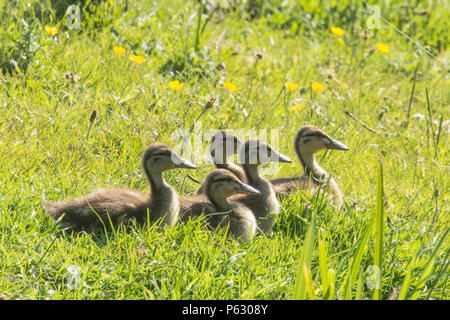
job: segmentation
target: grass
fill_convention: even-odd
[[[154,1],[108,1],[89,10],[99,11],[96,16],[84,15],[81,30],[66,30],[64,17],[35,19],[25,1],[0,1],[1,51],[0,97],[2,112],[0,131],[0,183],[0,294],[9,299],[333,299],[448,299],[449,207],[449,75],[442,61],[448,63],[448,5],[444,2],[404,6],[404,1],[391,1],[388,9],[383,2],[375,3],[389,22],[429,49],[440,61],[424,53],[418,55],[416,45],[391,28],[377,29],[365,40],[366,15],[363,2],[354,0],[339,8],[324,1],[264,1],[263,5],[250,8],[237,4],[198,17],[198,2]],[[181,149],[177,134],[190,136],[193,149],[186,148],[182,154],[200,166],[197,171],[188,173],[201,180],[213,166],[203,163],[202,152],[207,149],[207,129],[254,130],[255,135],[268,131],[267,140],[273,145],[278,132],[278,150],[296,160],[292,142],[298,127],[307,123],[316,125],[351,148],[348,152],[321,152],[316,160],[335,177],[346,199],[341,211],[326,202],[323,192],[311,197],[301,193],[284,201],[273,232],[244,245],[226,239],[223,232],[211,233],[202,228],[204,221],[192,222],[161,231],[154,226],[120,228],[108,233],[71,233],[62,229],[42,210],[42,199],[61,200],[83,195],[98,187],[110,186],[149,190],[141,165],[142,150],[150,143],[162,142]],[[181,170],[166,173],[166,179],[185,197],[198,187]],[[297,160],[291,165],[281,165],[273,176],[294,176],[302,171]],[[53,37],[44,30],[45,24],[58,26],[59,34]],[[185,84],[180,90],[172,91],[167,84],[176,79]],[[381,54],[374,46],[379,42],[389,45],[389,54]],[[329,32],[332,25],[347,31],[340,38]],[[135,64],[128,58],[132,53],[146,58],[142,64]],[[300,84],[298,90],[286,91],[284,81]],[[310,88],[314,81],[327,87],[319,93]],[[226,80],[238,88],[230,92],[221,85]],[[125,47],[124,56],[115,55],[113,46]],[[210,98],[216,98],[213,108],[204,109]],[[201,131],[204,139],[189,135]],[[301,103],[302,108],[288,108]],[[260,61],[255,52],[263,53]]]

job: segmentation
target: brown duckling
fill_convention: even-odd
[[[298,177],[287,177],[275,179],[271,181],[274,187],[275,192],[279,198],[284,198],[299,190],[310,190],[314,193],[318,188],[321,181],[328,181],[328,186],[332,194],[332,198],[335,204],[340,207],[343,201],[342,197],[342,193],[334,179],[318,164],[313,154],[323,149],[338,150],[348,150],[349,148],[342,143],[333,139],[321,129],[315,126],[309,125],[305,125],[298,130],[295,140],[295,149],[298,157],[304,169],[305,175]]]
[[[272,185],[269,181],[262,177],[258,173],[258,166],[270,162],[279,162],[290,163],[292,160],[274,149],[264,141],[257,139],[251,139],[246,141],[239,151],[239,163],[241,163],[247,178],[248,184],[259,191],[261,195],[255,196],[235,195],[229,200],[240,202],[252,210],[257,220],[259,230],[265,233],[271,230],[275,222],[275,216],[279,213],[280,207],[279,203]]]
[[[195,195],[191,198],[181,199],[180,212],[180,221],[186,221],[204,215],[206,220],[212,229],[219,228],[228,228],[228,234],[241,242],[247,242],[251,240],[255,234],[257,227],[256,219],[251,210],[241,203],[229,201],[230,197],[236,194],[245,194],[250,197],[261,194],[258,190],[242,182],[231,172],[225,169],[215,169],[208,174],[204,182],[205,190],[205,194],[201,194]]]
[[[133,219],[138,223],[146,223],[148,216],[151,224],[160,220],[162,224],[171,227],[177,222],[179,208],[179,199],[176,190],[165,182],[161,172],[177,168],[184,168],[193,169],[197,167],[181,157],[171,148],[165,144],[157,143],[149,146],[146,150],[143,157],[143,167],[151,187],[151,194],[143,194],[134,190],[122,189],[98,189],[89,195],[66,202],[44,202],[44,208],[50,216],[57,220],[64,214],[61,221],[62,225],[74,229],[81,229],[91,227],[110,227],[110,220],[113,225]]]
[[[235,135],[226,130],[222,130],[215,133],[211,140],[210,147],[210,153],[213,159],[214,165],[218,168],[225,169],[230,171],[241,181],[245,183],[248,182],[246,178],[245,173],[241,167],[233,163],[228,162],[228,158],[236,153],[242,145],[242,141]],[[203,182],[195,194],[205,194],[205,185]]]

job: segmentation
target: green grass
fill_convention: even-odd
[[[448,299],[449,209],[449,73],[442,63],[427,54],[417,54],[415,45],[392,28],[375,30],[368,40],[363,37],[367,16],[362,1],[351,0],[338,7],[325,1],[265,1],[262,6],[226,8],[198,19],[197,1],[128,1],[128,11],[123,11],[126,1],[108,1],[92,9],[98,15],[85,14],[81,30],[66,30],[66,17],[34,19],[25,1],[4,1],[0,1],[0,104],[2,112],[0,131],[0,199],[0,293],[11,299],[387,299],[397,295],[399,299]],[[346,203],[341,211],[327,203],[322,192],[310,198],[300,193],[284,202],[273,232],[242,245],[225,238],[223,232],[213,233],[206,231],[201,220],[161,231],[153,226],[119,228],[113,232],[89,234],[64,232],[42,209],[43,198],[55,201],[81,196],[98,187],[113,186],[149,191],[141,163],[142,150],[155,141],[179,147],[181,141],[175,141],[177,129],[184,128],[190,133],[218,129],[280,132],[278,150],[296,160],[293,141],[297,129],[304,124],[315,124],[351,148],[346,152],[321,152],[316,160],[334,176],[344,195]],[[403,5],[404,1],[390,1],[390,8],[379,2],[383,17],[421,45],[428,45],[432,54],[448,65],[448,3]],[[166,173],[166,179],[185,197],[198,187],[181,170]],[[213,166],[203,163],[198,151],[190,158],[200,169],[188,172],[201,180]],[[291,165],[280,165],[276,176],[300,175],[301,167],[297,160]],[[60,32],[56,38],[45,32],[44,25],[58,25]],[[177,79],[184,83],[184,88],[172,92],[167,82]],[[347,30],[341,40],[330,32],[331,25]],[[300,89],[288,92],[283,87],[286,80],[300,84]],[[137,66],[128,57],[132,53],[144,56],[145,62]],[[374,46],[379,42],[387,44],[391,53],[381,54]],[[311,91],[311,82],[323,83],[327,88],[321,92]],[[372,287],[375,267],[379,265],[379,288]],[[223,80],[238,86],[236,93],[223,89]],[[112,48],[117,45],[127,48],[124,56],[115,55]],[[217,98],[212,110],[203,107],[211,97]],[[207,137],[202,141],[191,141],[207,151]],[[288,108],[301,102],[303,109],[295,111]],[[362,122],[347,116],[347,110]],[[263,52],[261,61],[254,53]],[[95,121],[89,121],[95,109]]]

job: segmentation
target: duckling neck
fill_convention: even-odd
[[[217,155],[213,156],[213,161],[216,167],[220,168],[220,166],[223,166],[228,164],[227,159],[225,154],[221,155],[223,156]]]
[[[151,188],[150,221],[152,223],[154,223],[161,219],[162,226],[166,225],[171,227],[175,224],[178,217],[179,201],[178,196],[175,190],[169,185],[165,181],[163,177],[161,172],[151,172],[147,172],[147,173]]]
[[[258,171],[258,166],[255,164],[244,164],[243,167],[245,173],[249,184],[252,185],[261,181],[263,179],[259,176]]]
[[[160,189],[166,186],[167,186],[167,184],[164,179],[161,172],[156,172],[148,171],[147,174],[150,185],[152,189],[153,190],[151,191]]]
[[[328,178],[329,176],[327,172],[318,164],[313,154],[311,153],[302,153],[300,150],[297,154],[300,161],[301,162],[304,169],[306,175],[311,175],[315,178],[317,179],[321,179]]]
[[[309,176],[311,173],[314,178],[318,180],[323,179],[328,181],[328,186],[333,194],[332,198],[335,203],[338,207],[341,207],[343,202],[342,194],[335,180],[331,177],[330,177],[329,173],[318,164],[313,154],[304,154],[300,152],[297,152],[299,158],[305,171],[305,174]]]
[[[212,204],[218,209],[222,211],[227,211],[231,209],[231,204],[227,199],[227,198],[222,195],[214,197],[215,196],[210,195],[209,197]]]

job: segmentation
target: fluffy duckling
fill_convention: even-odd
[[[65,214],[60,222],[66,227],[77,229],[92,227],[110,226],[109,219],[113,225],[133,219],[140,223],[146,223],[149,215],[150,223],[154,223],[161,219],[162,224],[171,227],[177,222],[179,208],[179,199],[176,190],[165,182],[161,172],[177,168],[184,168],[193,169],[197,167],[181,157],[171,148],[165,144],[157,143],[147,147],[143,157],[143,167],[151,187],[151,194],[147,195],[129,189],[99,189],[86,196],[66,202],[44,202],[43,206],[47,213],[56,220]]]
[[[186,221],[204,215],[210,226],[214,229],[218,227],[224,228],[228,228],[228,234],[241,242],[247,242],[251,240],[255,234],[257,227],[256,219],[251,210],[241,203],[228,201],[228,198],[236,194],[246,194],[250,197],[261,193],[252,187],[242,182],[231,172],[225,169],[215,169],[209,173],[204,182],[205,190],[205,194],[199,194],[187,199],[182,199],[180,211],[181,213],[180,221]]]
[[[318,164],[313,154],[323,149],[340,150],[348,150],[349,148],[342,143],[333,139],[329,136],[321,129],[315,126],[309,125],[305,125],[298,130],[295,140],[295,149],[298,157],[304,169],[305,173],[302,177],[295,177],[279,178],[271,181],[274,187],[276,193],[279,198],[283,198],[300,189],[315,192],[319,186],[321,180],[328,181],[328,186],[333,195],[332,198],[335,204],[340,207],[343,201],[342,197],[342,193],[334,179]]]
[[[247,178],[248,184],[259,191],[261,195],[255,196],[236,195],[232,197],[230,201],[236,201],[243,204],[252,210],[257,220],[258,226],[261,231],[265,233],[271,230],[275,222],[275,216],[279,213],[280,207],[279,203],[272,185],[269,181],[262,177],[258,173],[258,166],[270,162],[280,162],[289,163],[293,161],[286,156],[278,152],[265,142],[258,139],[251,139],[246,141],[239,151],[239,163],[241,163]]]
[[[228,131],[222,130],[215,133],[211,140],[210,147],[209,145],[211,155],[216,168],[226,169],[233,173],[239,180],[245,183],[247,181],[245,173],[241,167],[233,163],[228,162],[228,158],[236,153],[242,145],[242,141],[235,135]],[[205,183],[203,183],[196,192],[196,194],[205,194]]]

